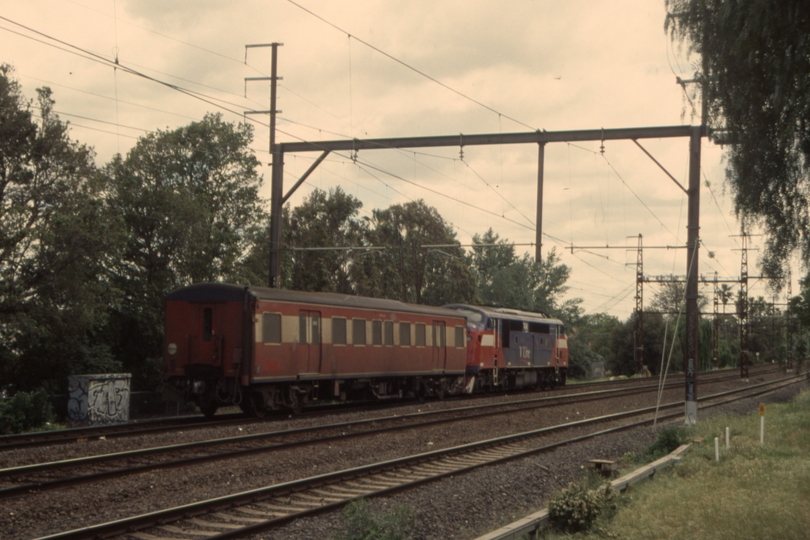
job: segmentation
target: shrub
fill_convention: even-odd
[[[53,420],[54,416],[51,403],[47,393],[43,388],[34,392],[18,392],[11,399],[0,401],[0,434],[20,433],[38,428]]]
[[[686,436],[685,432],[682,428],[674,427],[666,427],[660,431],[655,442],[647,449],[646,454],[652,458],[656,458],[672,452],[680,446],[685,440]]]
[[[594,489],[588,489],[585,485],[572,484],[560,494],[552,498],[548,505],[550,524],[557,529],[567,533],[574,533],[589,530],[599,517],[610,518],[618,508],[619,494],[609,483],[605,484]]]
[[[332,535],[332,540],[407,540],[411,538],[415,520],[413,512],[405,506],[398,507],[391,512],[378,516],[373,515],[365,499],[358,499],[347,506],[341,513],[341,520],[343,524],[343,530]]]

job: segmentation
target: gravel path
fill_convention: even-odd
[[[654,405],[653,394],[643,396],[570,405],[363,438],[197,466],[192,469],[172,469],[99,482],[66,490],[57,490],[3,502],[0,518],[1,537],[12,539],[32,538],[61,531],[317,474],[555,424],[618,410]],[[381,510],[404,504],[413,510],[417,519],[417,538],[471,538],[542,507],[545,498],[580,477],[582,465],[592,458],[618,458],[629,451],[640,451],[655,439],[651,428],[640,428],[561,448],[552,452],[498,466],[491,466],[396,495],[371,501],[372,509]],[[0,453],[0,467],[23,463],[226,436],[355,418],[374,417],[374,412],[344,414],[335,418],[305,419],[160,435]],[[338,512],[294,522],[287,527],[254,538],[325,539],[340,524]],[[395,411],[401,413],[454,405],[450,402],[407,405]],[[751,412],[760,399],[724,406],[724,412]],[[788,399],[807,383],[764,398],[765,402]],[[669,391],[664,401],[682,400],[683,389]],[[489,397],[493,402],[525,398],[525,395]],[[721,385],[727,389],[741,386],[739,380]],[[699,418],[716,412],[718,408],[699,413]]]

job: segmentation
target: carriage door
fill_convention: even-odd
[[[224,310],[224,304],[200,304],[198,313],[197,328],[199,338],[195,340],[197,349],[192,362],[217,366],[221,366],[224,335],[224,327],[222,323],[222,319]]]
[[[321,316],[320,312],[310,311],[301,311],[299,314],[299,346],[303,348],[306,361],[306,373],[316,373],[320,372],[321,364]]]
[[[438,370],[444,370],[446,363],[446,329],[444,321],[434,321],[432,326],[433,330],[433,369]]]

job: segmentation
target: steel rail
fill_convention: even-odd
[[[262,419],[245,417],[243,414],[222,415],[212,422],[200,416],[180,417],[144,420],[110,426],[84,427],[6,435],[0,435],[0,452],[21,448],[42,446],[56,444],[67,444],[90,440],[97,440],[103,437],[108,439],[158,433],[178,428],[207,428],[233,424],[266,422],[281,418],[272,416]],[[559,390],[585,388],[595,386],[632,384],[637,379],[623,379],[611,381],[604,381],[593,383],[579,383],[557,389]],[[338,406],[331,405],[306,409],[305,413],[309,412],[316,414],[336,412],[343,410]],[[726,371],[726,370],[699,372],[705,376]],[[406,400],[390,404],[395,407],[410,404]],[[368,403],[363,403],[356,408],[361,409],[368,407]],[[759,364],[753,367],[770,366],[766,364]]]
[[[613,389],[508,402],[429,411],[287,430],[134,450],[41,463],[0,469],[0,477],[16,476],[75,466],[99,464],[108,461],[141,457],[157,454],[267,439],[334,429],[344,429],[369,424],[427,418],[435,416],[484,410],[482,414],[433,419],[417,423],[399,424],[360,431],[353,431],[312,439],[305,439],[179,459],[91,473],[84,475],[31,482],[0,489],[0,499],[72,485],[168,468],[176,468],[201,463],[234,458],[242,456],[374,435],[387,432],[421,428],[437,424],[457,422],[479,418],[528,411],[547,406],[546,401],[562,401],[553,405],[567,405],[602,399],[609,393],[612,398],[646,393],[658,389],[657,384],[640,387]],[[667,383],[667,388],[677,387],[680,383]],[[723,382],[727,378],[716,378],[711,382]]]
[[[433,451],[287,482],[141,515],[46,536],[39,540],[74,540],[127,534],[153,526],[188,519],[241,505],[256,504],[276,508],[262,502],[277,497],[299,496],[303,490],[334,487],[337,482],[350,482],[354,479],[386,474],[386,478],[395,478],[398,469],[423,471],[419,477],[393,485],[382,487],[383,479],[368,483],[373,489],[367,491],[338,487],[346,496],[340,500],[330,497],[332,501],[309,508],[299,508],[305,504],[298,502],[299,512],[287,515],[278,515],[274,518],[209,536],[209,540],[231,538],[256,533],[291,521],[298,518],[339,508],[356,498],[384,495],[489,465],[510,461],[576,442],[651,423],[653,417],[583,435],[535,448],[511,453],[507,451],[488,459],[476,458],[473,463],[445,470],[441,464],[436,464],[439,459],[461,456],[477,451],[490,451],[522,440],[526,440],[555,431],[653,413],[654,406],[587,419]],[[736,394],[742,394],[718,403],[707,403],[706,407],[712,407],[765,394],[807,380],[806,376],[794,376],[702,397],[700,401],[705,402]],[[683,401],[667,403],[662,408],[671,408],[683,405]],[[658,418],[671,418],[682,416],[682,412],[673,412]],[[423,475],[429,469],[436,474]],[[323,495],[320,501],[327,501]]]

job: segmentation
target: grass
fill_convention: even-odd
[[[628,539],[704,538],[719,539],[795,539],[810,538],[810,391],[803,391],[791,403],[767,405],[765,420],[765,446],[760,446],[760,417],[757,410],[744,417],[719,416],[700,421],[698,426],[689,430],[689,435],[706,438],[702,444],[693,445],[680,464],[666,472],[658,474],[654,480],[636,485],[625,497],[620,509],[611,521],[599,524],[592,532],[573,535],[548,531],[542,536],[547,539],[568,538],[594,539],[606,537]],[[715,462],[714,437],[720,440],[720,462]],[[728,425],[731,431],[730,450],[725,449],[725,429]]]

